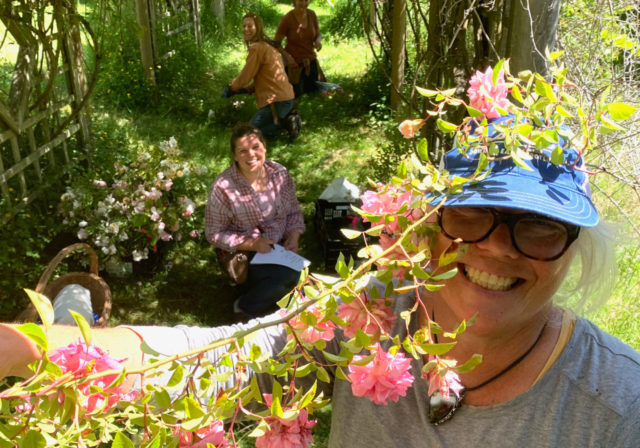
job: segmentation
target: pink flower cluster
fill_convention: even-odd
[[[436,367],[423,375],[429,382],[428,396],[432,396],[438,389],[445,399],[449,399],[450,393],[456,394],[455,395],[460,398],[460,393],[464,388],[457,373],[450,369],[456,365],[456,361],[443,359],[434,357],[430,357],[430,360],[436,360]]]
[[[50,357],[50,361],[58,365],[63,373],[72,372],[75,378],[82,378],[101,371],[110,370],[121,370],[124,359],[118,360],[112,358],[103,350],[92,344],[87,346],[82,340],[58,349]],[[136,398],[136,393],[125,393],[122,385],[111,387],[107,387],[117,378],[114,374],[83,383],[77,389],[83,397],[79,402],[86,412],[92,412],[97,409],[113,407],[119,401],[131,401]],[[64,401],[64,395],[60,394],[60,399]]]
[[[345,335],[350,338],[355,336],[358,329],[368,334],[384,334],[388,333],[396,319],[394,312],[390,307],[393,303],[393,298],[388,298],[368,299],[364,294],[358,299],[354,300],[350,303],[343,303],[339,306],[337,314],[340,318],[346,322],[346,326],[342,327]]]
[[[378,216],[386,216],[380,222],[384,223],[383,231],[379,238],[379,244],[382,249],[386,250],[396,242],[400,234],[403,230],[397,217],[402,216],[410,222],[414,222],[424,216],[424,212],[419,208],[411,208],[411,204],[413,200],[411,191],[404,189],[403,186],[380,186],[377,191],[368,190],[361,196],[362,202],[362,209],[367,213]],[[390,259],[403,260],[407,260],[407,255],[412,256],[412,251],[405,252],[399,248],[386,257]],[[393,276],[402,278],[407,268],[403,269],[394,269]],[[412,242],[418,247],[419,239],[415,234],[411,236]],[[406,211],[398,213],[405,205]],[[370,221],[365,216],[364,221]]]
[[[493,69],[489,66],[485,72],[477,71],[472,77],[470,81],[470,86],[467,92],[471,106],[479,110],[489,119],[497,118],[501,116],[496,107],[504,109],[509,103],[507,96],[508,90],[505,82],[503,69],[500,71],[495,84],[493,82]]]
[[[299,339],[306,343],[313,344],[318,341],[321,340],[329,341],[333,339],[335,325],[330,321],[322,321],[324,314],[318,306],[315,305],[308,308],[305,312],[313,314],[316,319],[316,325],[307,325],[298,314],[288,321],[289,324]],[[286,315],[287,314],[285,310],[281,310],[281,315]],[[289,339],[293,338],[293,335],[289,335]]]
[[[174,431],[174,436],[179,434],[179,448],[189,447],[194,448],[207,448],[209,444],[214,446],[216,448],[225,448],[229,446],[228,440],[225,434],[224,426],[222,421],[215,421],[207,427],[201,428],[194,432],[181,430],[178,426]]]
[[[257,438],[255,444],[256,448],[306,448],[314,440],[310,429],[316,424],[316,420],[308,420],[308,413],[306,409],[301,409],[296,418],[290,420],[278,417],[271,416],[266,418],[269,428],[264,435]],[[271,407],[272,399],[271,394],[264,394],[264,396],[267,406]]]
[[[368,190],[361,196],[362,204],[362,209],[367,213],[378,216],[391,215],[397,214],[403,205],[411,206],[412,193],[397,186],[388,187],[384,186],[380,186],[377,191]],[[384,229],[387,234],[392,235],[400,229],[397,218],[385,223]],[[404,215],[412,221],[422,216],[421,211],[409,208]],[[362,217],[366,223],[369,221],[366,217]]]
[[[395,356],[384,351],[378,343],[374,349],[375,357],[367,364],[362,366],[350,364],[348,368],[349,372],[348,376],[352,383],[352,391],[355,396],[368,398],[376,404],[385,404],[390,400],[394,402],[406,394],[407,389],[412,385],[414,378],[410,371],[412,360],[399,351]],[[356,355],[353,359],[354,364],[362,360],[365,356]]]

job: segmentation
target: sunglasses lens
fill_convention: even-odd
[[[565,226],[557,222],[542,218],[527,218],[517,221],[513,230],[514,238],[519,250],[526,255],[532,258],[544,260],[554,258],[562,254],[567,244],[568,238],[568,232]]]
[[[460,398],[453,393],[449,394],[448,398],[444,397],[438,389],[429,399],[430,408],[429,411],[429,416],[430,422],[436,426],[445,422],[452,418],[456,410],[460,407],[463,395],[462,392]]]
[[[451,238],[461,240],[468,243],[475,242],[485,237],[490,230],[494,222],[494,216],[489,210],[480,208],[463,207],[461,208],[444,208],[441,213],[440,218],[440,224],[445,234]]]

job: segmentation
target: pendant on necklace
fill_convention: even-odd
[[[456,411],[460,408],[465,395],[465,391],[464,389],[460,391],[459,396],[452,392],[450,393],[448,398],[445,398],[439,390],[436,390],[434,394],[429,397],[429,420],[435,427],[447,421],[452,418]]]

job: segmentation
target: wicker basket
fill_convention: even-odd
[[[93,327],[105,327],[110,316],[112,304],[111,292],[107,284],[98,274],[98,260],[95,251],[88,245],[84,243],[76,243],[62,249],[49,264],[38,281],[35,291],[44,294],[52,301],[64,287],[70,284],[78,284],[88,289],[90,292],[93,311],[100,316]],[[74,272],[68,273],[50,282],[49,281],[59,263],[71,253],[82,249],[87,252],[90,261],[89,272]],[[18,321],[27,321],[34,322],[37,318],[37,311],[31,303],[18,317]]]

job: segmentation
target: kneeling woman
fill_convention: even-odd
[[[258,110],[251,120],[251,124],[259,129],[268,138],[275,136],[279,129],[284,126],[292,140],[297,137],[300,126],[299,116],[290,114],[294,106],[294,92],[286,74],[280,53],[270,43],[264,32],[262,20],[259,16],[249,13],[243,19],[243,35],[248,48],[248,53],[245,65],[240,74],[228,84],[228,88],[233,92],[238,92],[245,88],[251,92],[255,92]]]
[[[298,250],[299,235],[305,230],[303,217],[296,195],[293,179],[282,165],[266,159],[266,147],[264,138],[259,129],[247,124],[240,124],[233,128],[231,138],[232,165],[217,177],[211,188],[206,208],[205,231],[207,239],[217,248],[231,252],[241,250],[266,253],[277,243],[294,252]],[[235,310],[251,316],[257,316],[272,310],[280,299],[295,286],[300,273],[284,266],[267,264],[263,265],[250,265],[247,281],[240,286],[241,295],[234,305]]]

